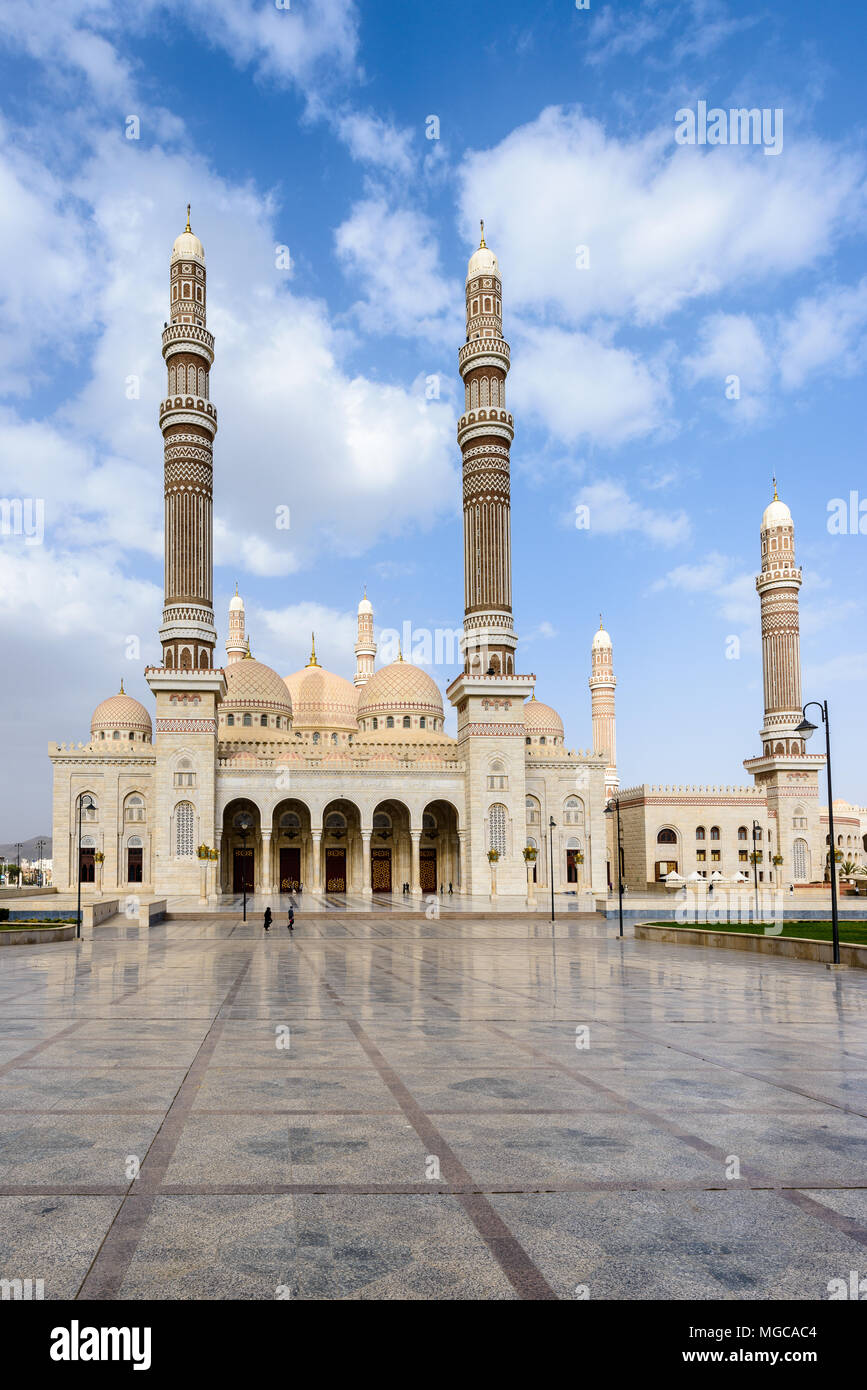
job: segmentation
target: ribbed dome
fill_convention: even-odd
[[[252,658],[244,658],[228,665],[225,669],[227,692],[223,702],[224,708],[229,711],[240,709],[251,712],[273,713],[291,717],[293,711],[290,697],[285,684],[274,669]]]
[[[95,733],[114,731],[131,732],[146,735],[150,741],[152,734],[152,721],[148,710],[136,699],[126,694],[122,691],[101,702],[94,711],[91,722],[91,736]]]
[[[386,713],[415,714],[442,718],[444,713],[441,693],[433,680],[425,671],[409,662],[399,660],[377,671],[362,689],[358,709],[358,717]]]
[[[286,677],[283,684],[291,694],[294,714],[293,723],[295,731],[318,731],[357,732],[357,708],[359,691],[348,681],[316,664],[308,666]]]
[[[524,704],[524,722],[528,736],[564,737],[564,727],[560,716],[553,708],[535,699],[531,699]]]

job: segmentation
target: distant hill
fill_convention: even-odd
[[[52,839],[48,835],[41,837],[37,836],[21,841],[21,859],[31,861],[38,857],[37,841],[41,838],[45,841],[43,849],[43,857],[51,859],[52,855]],[[18,852],[14,843],[0,844],[0,858],[8,862],[16,862]]]

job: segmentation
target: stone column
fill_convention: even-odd
[[[363,828],[361,832],[362,850],[362,896],[372,896],[371,875],[371,859],[370,855],[372,830]]]
[[[312,841],[312,865],[313,875],[312,890],[317,893],[322,891],[322,882],[321,847],[322,829],[312,829],[311,833]]]
[[[457,847],[456,866],[458,882],[453,885],[456,892],[465,893],[467,890],[465,885],[466,863],[466,844],[467,832],[463,830],[457,830]]]
[[[267,894],[272,892],[271,875],[271,830],[262,829],[261,834],[261,851],[257,886],[256,891]]]
[[[420,881],[420,850],[421,830],[410,830],[412,851],[411,864],[411,895],[420,896],[422,891]]]
[[[536,863],[528,860],[526,865],[527,871],[527,907],[536,907],[535,888],[535,884],[533,878],[533,874]]]

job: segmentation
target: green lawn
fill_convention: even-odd
[[[73,917],[60,919],[46,920],[41,919],[35,920],[20,920],[0,922],[0,931],[12,931],[25,928],[30,929],[46,929],[75,924],[77,919]]]
[[[790,938],[832,941],[832,925],[830,921],[805,922],[801,921],[786,921],[781,932],[763,931],[762,923],[748,923],[744,924],[656,922],[647,925],[674,927],[687,930],[725,931],[759,935],[776,935]],[[839,923],[839,941],[844,944],[867,944],[867,922]]]

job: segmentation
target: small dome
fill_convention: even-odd
[[[371,603],[365,595],[359,603],[357,611],[359,615],[373,615],[373,607]]]
[[[475,251],[468,263],[467,280],[479,275],[495,275],[499,277],[499,269],[497,257],[488,247],[482,246]]]
[[[198,237],[190,231],[185,231],[176,238],[172,248],[171,262],[189,259],[197,259],[204,264],[205,258],[204,248]]]
[[[560,738],[564,738],[564,726],[558,713],[551,707],[535,699],[531,699],[524,704],[524,722],[527,735],[533,737],[543,736]]]
[[[605,629],[600,626],[593,638],[592,645],[593,649],[605,648],[612,649],[612,642],[609,634]]]
[[[230,611],[244,611],[244,601],[237,593],[230,599],[229,608]]]
[[[227,692],[222,704],[227,711],[241,709],[247,712],[271,713],[292,717],[292,702],[285,684],[274,669],[252,658],[244,658],[228,665],[225,669]]]
[[[139,701],[123,692],[123,688],[121,683],[121,692],[101,702],[94,711],[91,722],[91,736],[103,732],[112,732],[117,731],[145,735],[150,742],[152,735],[152,723],[150,713]]]
[[[317,665],[311,664],[285,678],[283,683],[292,696],[295,731],[323,731],[357,733],[357,718],[356,714],[359,692],[348,680]]]
[[[772,528],[780,525],[793,523],[791,513],[787,505],[776,497],[764,510],[762,521],[762,529]]]
[[[362,688],[358,708],[358,717],[386,714],[412,714],[444,718],[442,696],[435,682],[425,671],[410,662],[399,660],[378,670]]]

